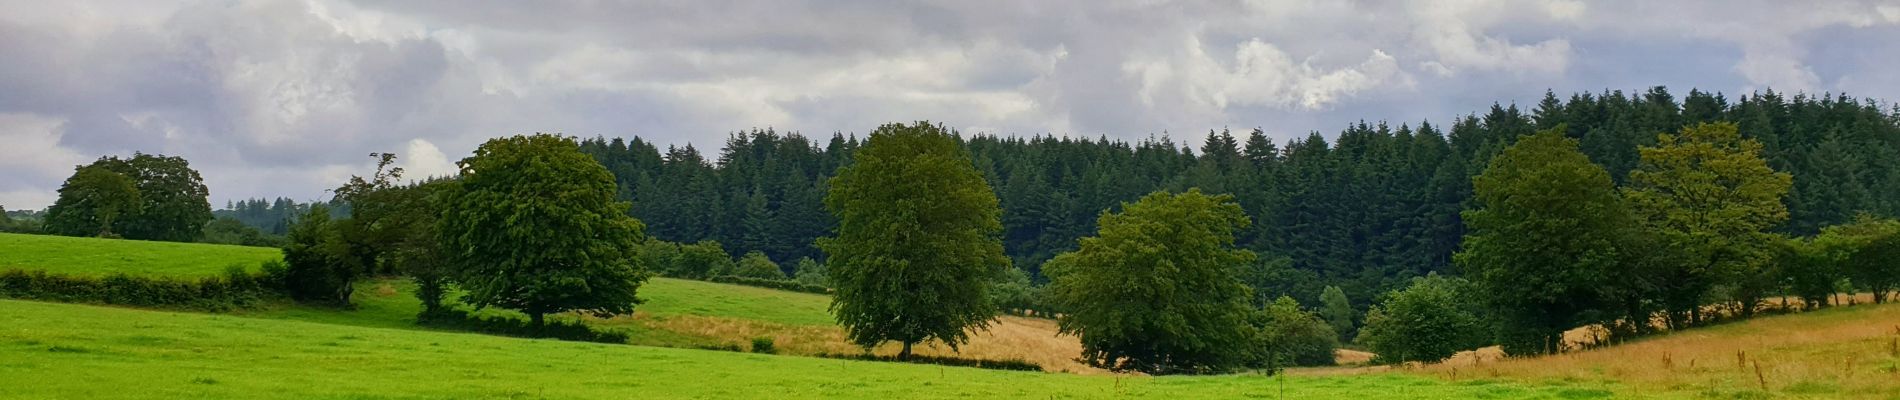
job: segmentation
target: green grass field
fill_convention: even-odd
[[[171,398],[333,398],[344,399],[475,398],[1145,398],[1192,399],[1279,398],[1280,380],[1256,375],[1197,377],[1117,377],[1003,371],[632,346],[517,339],[468,334],[375,328],[228,316],[134,310],[104,307],[0,300],[0,398],[60,399]],[[1610,397],[1611,388],[1589,383],[1521,383],[1491,380],[1449,381],[1411,375],[1377,374],[1334,377],[1289,377],[1284,380],[1285,398],[1314,399],[1416,398],[1582,399]]]
[[[239,265],[249,270],[256,270],[263,261],[281,259],[281,250],[276,248],[187,243],[123,240],[0,233],[0,270],[9,269],[39,270],[78,275],[105,275],[115,273],[138,275],[189,278],[221,274],[228,266]]]

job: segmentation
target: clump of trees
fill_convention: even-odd
[[[48,210],[43,227],[46,232],[58,235],[116,237],[141,240],[194,241],[202,235],[204,224],[212,219],[207,197],[208,193],[197,170],[190,169],[188,162],[180,157],[136,153],[131,158],[103,157],[90,164],[77,167],[74,174],[59,189],[60,196]]]
[[[1233,247],[1237,235],[1251,223],[1231,195],[1206,195],[1194,188],[1182,193],[1157,192],[1122,206],[1120,212],[1103,212],[1097,236],[1082,238],[1078,250],[1055,255],[1043,270],[1052,280],[1046,291],[1052,304],[1064,312],[1058,322],[1062,332],[1078,335],[1083,345],[1083,360],[1098,367],[1155,374],[1224,372],[1244,367],[1261,367],[1271,371],[1291,365],[1332,365],[1340,331],[1314,313],[1302,309],[1294,299],[1283,296],[1258,308],[1253,301],[1255,294],[1242,278],[1242,266],[1255,264],[1255,253]]]
[[[832,179],[824,202],[839,220],[835,236],[818,239],[827,257],[828,272],[835,289],[831,309],[850,340],[867,348],[890,340],[903,344],[898,358],[909,359],[914,344],[933,339],[955,349],[968,338],[967,330],[984,328],[1000,311],[988,292],[993,275],[1010,265],[998,236],[1001,230],[997,198],[975,168],[954,133],[941,126],[922,122],[911,124],[889,124],[876,129],[856,153],[855,160]]]

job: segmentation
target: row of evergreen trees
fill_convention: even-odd
[[[1704,122],[1734,122],[1744,136],[1763,143],[1762,155],[1775,170],[1792,173],[1796,181],[1786,201],[1791,216],[1775,232],[1811,236],[1823,227],[1849,221],[1859,212],[1900,215],[1900,110],[1845,96],[1788,96],[1770,91],[1729,99],[1723,95],[1693,90],[1680,101],[1662,86],[1640,92],[1577,93],[1564,99],[1550,92],[1531,110],[1501,105],[1442,124],[1353,123],[1330,142],[1317,132],[1287,143],[1274,143],[1263,130],[1210,132],[1197,149],[1165,135],[1132,142],[1102,138],[977,136],[961,140],[979,171],[996,191],[1002,206],[1006,254],[1037,282],[1044,282],[1039,266],[1057,253],[1075,249],[1076,239],[1094,231],[1097,214],[1157,190],[1181,191],[1195,186],[1209,193],[1233,194],[1255,223],[1238,235],[1237,245],[1259,252],[1262,265],[1292,267],[1274,273],[1259,285],[1315,305],[1324,286],[1341,286],[1353,304],[1370,304],[1374,297],[1432,272],[1447,271],[1465,231],[1460,213],[1473,206],[1472,179],[1501,151],[1522,137],[1558,126],[1620,186],[1637,164],[1639,147],[1656,145],[1657,134]],[[580,145],[616,175],[621,198],[633,201],[632,215],[648,224],[652,236],[674,242],[720,241],[734,256],[757,250],[776,260],[823,259],[813,242],[836,229],[822,202],[830,174],[849,163],[862,141],[839,133],[824,141],[767,129],[733,133],[716,155],[705,155],[691,145],[663,149],[645,139],[590,139]]]

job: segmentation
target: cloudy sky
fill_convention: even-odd
[[[482,139],[519,133],[558,132],[581,136],[637,136],[714,149],[728,132],[759,126],[826,137],[833,132],[861,133],[888,121],[937,120],[971,133],[1084,135],[1136,139],[1163,132],[1197,141],[1208,129],[1261,127],[1278,138],[1334,132],[1352,120],[1443,121],[1499,103],[1533,104],[1547,88],[1561,93],[1667,85],[1676,90],[1840,92],[1900,100],[1900,2],[1449,1],[1439,2],[1329,1],[922,1],[899,6],[880,1],[408,1],[344,0],[88,1],[0,0],[0,205],[13,209],[44,208],[73,167],[99,157],[142,151],[184,156],[203,172],[215,203],[256,196],[318,199],[348,176],[370,169],[369,152],[398,152],[413,175],[446,173]]]

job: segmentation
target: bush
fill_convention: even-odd
[[[168,278],[138,277],[122,274],[114,274],[103,277],[89,277],[13,269],[0,273],[0,298],[10,298],[45,301],[103,304],[202,311],[225,311],[256,306],[262,299],[281,295],[280,281],[268,271],[252,273],[233,265],[221,276],[192,280]]]
[[[1469,300],[1469,284],[1461,279],[1440,277],[1434,274],[1416,279],[1408,288],[1390,293],[1384,301],[1369,312],[1359,342],[1377,355],[1373,361],[1377,363],[1437,362],[1447,358],[1459,351],[1477,348],[1484,344],[1486,331],[1478,314],[1475,302]]]
[[[744,255],[731,275],[737,276],[770,280],[784,280],[788,278],[778,265],[761,252],[757,251],[751,251]]]
[[[794,277],[793,279],[799,283],[811,286],[830,287],[829,280],[829,274],[827,266],[808,257],[798,259],[795,265]]]
[[[713,277],[707,280],[712,282],[741,285],[817,294],[829,294],[829,289],[822,286],[807,285],[795,281],[764,279],[740,276],[725,275]]]
[[[704,279],[711,276],[728,275],[734,268],[734,263],[720,243],[710,240],[705,240],[697,243],[679,246],[679,253],[673,266],[664,270],[668,276],[691,279]]]
[[[517,318],[502,316],[476,316],[467,311],[447,307],[419,314],[417,321],[419,325],[438,328],[514,337],[537,338],[617,344],[626,344],[630,337],[624,332],[613,330],[598,330],[577,321],[549,321],[539,326]]]
[[[751,352],[756,353],[771,354],[776,353],[774,342],[774,339],[769,337],[758,337],[751,340],[752,342]]]
[[[1291,298],[1283,296],[1256,315],[1255,325],[1258,330],[1256,359],[1250,364],[1274,372],[1288,366],[1310,366],[1331,365],[1335,363],[1335,351],[1338,346],[1337,333],[1332,326],[1313,313],[1302,310],[1297,302]]]
[[[969,367],[999,370],[1024,371],[1043,371],[1042,366],[1018,359],[995,360],[929,356],[913,354],[908,360],[901,360],[894,356],[882,356],[871,354],[853,354],[819,353],[818,357],[826,358],[868,361],[893,362],[901,362],[919,364],[929,364],[960,367]]]

